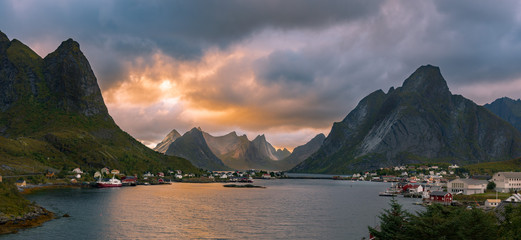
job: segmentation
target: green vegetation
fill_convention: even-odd
[[[8,218],[12,218],[11,216],[17,217],[22,216],[33,209],[32,205],[29,200],[24,199],[14,184],[10,182],[0,182],[0,218],[3,215]]]
[[[106,167],[117,169],[126,174],[140,174],[146,171],[154,172],[179,169],[185,172],[199,174],[200,170],[185,159],[163,155],[148,148],[120,129],[111,118],[105,106],[95,77],[85,57],[79,48],[79,44],[71,40],[64,41],[57,50],[43,59],[28,47],[16,39],[0,48],[0,65],[1,71],[0,82],[9,94],[0,96],[0,175],[17,175],[27,173],[63,172],[61,176],[77,167],[89,172]],[[40,183],[46,179],[27,179],[32,182]]]
[[[390,209],[384,211],[380,216],[380,226],[375,228],[369,227],[369,232],[377,239],[468,239],[476,240],[484,239],[519,239],[521,231],[521,207],[516,207],[506,206],[504,212],[497,213],[493,211],[487,212],[478,208],[468,209],[460,207],[446,206],[435,204],[427,207],[426,211],[411,214],[404,210],[393,198],[390,204]]]
[[[487,199],[495,199],[496,197],[496,191],[492,190],[488,190],[484,193],[468,195],[454,195],[454,200],[456,200],[460,202],[471,202],[482,203]],[[504,200],[511,196],[513,194],[509,193],[497,193],[498,200],[499,199]]]
[[[521,171],[521,158],[515,158],[517,159],[505,160],[507,161],[490,162],[475,164],[465,166],[466,169],[473,175],[478,174],[482,175],[485,174],[492,175],[497,172],[514,172]]]

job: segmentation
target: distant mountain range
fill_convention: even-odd
[[[521,99],[514,100],[507,97],[502,97],[504,98],[500,98],[489,104],[485,104],[484,107],[511,124],[519,131],[521,132]]]
[[[386,94],[381,90],[376,91],[361,100],[354,110],[349,113],[343,121],[334,123],[331,132],[317,152],[291,170],[295,172],[324,173],[349,173],[410,163],[449,162],[462,165],[480,162],[487,162],[511,159],[521,156],[521,134],[511,125],[486,109],[459,95],[452,95],[438,67],[427,65],[419,68],[397,89],[391,88]]]
[[[76,167],[80,167],[86,171],[108,167],[118,169],[128,174],[138,174],[148,170],[157,171],[169,168],[197,173],[199,170],[186,160],[176,157],[165,156],[151,150],[120,129],[110,116],[105,105],[95,76],[88,61],[81,51],[78,43],[70,39],[61,43],[58,48],[43,59],[27,46],[15,39],[10,41],[4,33],[0,32],[0,174],[20,174],[28,172],[40,172],[65,170],[69,171]]]
[[[239,136],[234,132],[221,136],[213,136],[203,131],[199,128],[194,128],[180,137],[175,129],[153,149],[168,155],[183,157],[189,160],[195,165],[199,167],[214,170],[221,170],[236,169],[241,170],[252,169],[275,170],[288,170],[308,157],[319,148],[325,137],[323,134],[319,134],[308,143],[302,146],[295,148],[293,154],[286,149],[275,149],[266,139],[264,135],[259,135],[253,141],[248,140],[246,135]]]

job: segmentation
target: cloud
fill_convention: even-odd
[[[137,138],[149,143],[161,140],[173,127],[183,132],[197,125],[211,133],[224,133],[238,129],[251,136],[263,133],[278,146],[302,144],[319,132],[327,133],[333,122],[341,120],[365,96],[375,90],[398,86],[420,65],[431,64],[439,66],[452,91],[468,97],[482,104],[503,96],[521,98],[517,89],[521,75],[521,4],[517,1],[490,2],[484,1],[418,1],[406,2],[394,0],[372,1],[203,1],[100,1],[0,1],[0,27],[8,36],[18,38],[44,56],[55,49],[61,41],[70,37],[80,42],[81,48],[91,62],[111,114],[119,125]]]

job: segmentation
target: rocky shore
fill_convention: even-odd
[[[54,218],[54,214],[47,210],[42,207],[35,205],[32,206],[33,209],[22,216],[14,216],[12,215],[8,216],[4,213],[0,213],[0,234],[16,233],[21,229],[39,226],[45,222],[50,220]]]

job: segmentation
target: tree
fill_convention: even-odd
[[[368,227],[370,234],[374,236],[376,240],[377,239],[393,240],[394,239],[404,239],[403,231],[408,221],[411,216],[411,214],[404,210],[402,210],[402,206],[399,204],[395,198],[392,198],[390,204],[391,209],[385,209],[383,213],[379,216],[380,222],[379,229],[370,227]]]
[[[494,190],[496,186],[495,182],[492,181],[488,183],[487,186],[487,190]]]
[[[500,221],[499,232],[500,239],[511,239],[516,240],[521,239],[521,207],[513,205],[506,205],[501,213]]]

